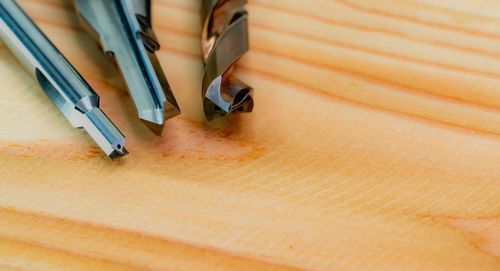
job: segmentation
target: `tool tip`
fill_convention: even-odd
[[[118,150],[116,149],[111,152],[108,156],[113,159],[126,155],[129,153],[124,147],[122,150]]]
[[[83,114],[76,116],[81,116],[80,120],[81,122],[78,127],[83,127],[107,155],[111,158],[116,158],[128,154],[127,150],[124,147],[125,142],[125,138],[104,113],[97,107],[95,107]]]
[[[153,133],[157,135],[161,135],[162,134],[163,126],[165,125],[157,123],[147,120],[141,118],[141,120]]]
[[[176,116],[180,115],[180,110],[175,100],[172,102],[168,100],[163,103],[163,115],[164,121],[165,121]]]
[[[170,118],[171,118],[180,114],[180,109],[167,101],[163,103],[163,108],[149,109],[139,111],[139,117],[141,120],[151,131],[157,135],[161,135],[164,125],[165,121]]]
[[[119,141],[113,144],[112,145],[112,150],[108,155],[109,157],[113,159],[116,158],[126,155],[129,153],[124,146],[124,140],[119,140]]]
[[[139,115],[139,119],[152,131],[157,135],[161,134],[163,127],[164,121],[164,117],[163,110],[159,108],[149,109],[143,109],[138,111]]]

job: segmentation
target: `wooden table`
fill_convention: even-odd
[[[248,8],[250,15],[251,50],[240,62],[237,75],[255,88],[255,112],[207,123],[202,116],[199,5],[197,0],[153,0],[154,27],[162,47],[158,56],[184,114],[168,121],[162,137],[153,136],[140,122],[117,69],[104,58],[96,43],[79,26],[70,0],[18,0],[26,10],[101,96],[102,108],[127,136],[130,155],[116,161],[109,161],[84,131],[73,129],[4,46],[0,45],[0,269],[13,270],[296,270],[500,270],[500,2],[493,0],[249,0]]]

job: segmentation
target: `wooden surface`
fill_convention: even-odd
[[[236,73],[255,89],[255,112],[209,123],[203,120],[200,97],[201,72],[198,6],[197,0],[153,0],[154,26],[162,47],[158,55],[182,110],[182,116],[168,121],[162,138],[152,135],[138,120],[117,69],[103,58],[95,42],[80,28],[69,0],[19,0],[19,2],[102,97],[102,107],[127,137],[130,155],[118,161],[109,161],[83,131],[73,129],[3,45],[0,50],[0,270],[296,270],[500,270],[500,2],[493,0],[249,0],[251,50],[242,60]]]

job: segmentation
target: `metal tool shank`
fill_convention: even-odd
[[[116,61],[126,83],[131,96],[135,104],[139,117],[153,132],[160,134],[162,130],[165,120],[181,113],[158,60],[155,55],[155,51],[159,49],[159,44],[151,28],[150,11],[150,2],[143,0],[73,0],[82,25],[99,43],[103,49],[105,55]]]
[[[120,132],[103,113],[99,108],[99,97],[64,57],[23,11],[13,0],[0,0],[0,37],[26,69],[38,82],[47,95],[74,127],[83,127],[110,158],[126,154],[124,147],[125,139]]]

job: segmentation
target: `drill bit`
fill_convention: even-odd
[[[37,81],[47,95],[74,127],[79,128],[83,127],[107,155],[112,158],[118,157],[128,153],[124,147],[125,139],[121,133],[99,108],[99,97],[64,57],[16,3],[12,0],[0,0],[0,37],[6,45],[29,72]]]
[[[202,93],[205,116],[210,120],[217,116],[223,116],[230,113],[245,112],[252,112],[254,103],[252,97],[253,93],[252,88],[232,75],[232,71],[235,63],[239,58],[249,50],[248,31],[247,13],[245,9],[246,0],[202,0],[202,39],[203,61],[205,65],[205,70],[202,87]]]
[[[110,58],[116,62],[128,87],[129,92],[135,104],[139,117],[147,127],[157,134],[161,134],[165,120],[180,114],[179,108],[155,54],[155,51],[159,49],[159,44],[151,27],[150,0],[74,0],[74,4],[82,26],[99,42],[106,56]]]

